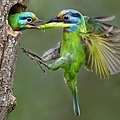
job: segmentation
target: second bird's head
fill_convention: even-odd
[[[65,25],[69,24],[70,25],[70,26],[69,28],[67,25],[67,27],[64,25],[63,24],[64,29],[68,32],[72,32],[76,30],[77,28],[78,30],[79,25],[82,24],[83,24],[84,18],[84,17],[81,13],[76,10],[70,9],[66,9],[68,10],[62,10],[56,17],[52,19],[47,22],[49,25],[49,23],[53,23],[54,22],[58,24],[58,27],[60,23],[67,24]],[[70,24],[74,24],[73,25],[72,27]],[[56,27],[57,29],[57,24]]]
[[[37,27],[36,23],[43,22],[45,21],[42,20],[37,18],[37,17],[34,13],[30,12],[20,12],[22,13],[11,14],[9,15],[8,20],[9,23],[13,30],[17,30],[32,29],[32,28],[37,29],[38,28],[39,30],[39,27]]]

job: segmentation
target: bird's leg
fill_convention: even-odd
[[[35,57],[35,59],[37,62],[38,64],[39,62],[39,65],[43,64],[44,66],[53,71],[58,69],[61,68],[67,64],[71,62],[71,54],[69,53],[64,57],[62,57],[56,60],[54,63],[50,64],[45,63],[42,59],[43,58],[37,57],[37,61]],[[35,54],[35,56],[36,56],[36,55]],[[39,58],[40,58],[40,59],[39,60]]]
[[[26,48],[21,48],[26,55],[28,56],[32,59],[36,61],[40,60],[41,58],[41,60],[43,59],[36,54],[30,51],[25,49]]]
[[[41,68],[41,64],[42,64],[48,68],[48,69],[53,70],[53,71],[63,67],[65,65],[71,62],[71,54],[69,53],[65,56],[58,59],[52,64],[49,64],[45,63],[44,59],[41,59],[43,58],[39,56],[34,53],[33,53],[29,51],[24,48],[22,48],[23,52],[32,59],[36,61],[39,65]],[[47,60],[48,62],[48,59]]]
[[[41,58],[37,55],[29,51],[24,48],[20,48],[22,49],[25,54],[26,52],[26,56],[27,55],[32,59],[36,58],[34,57],[41,59],[46,62],[51,60],[55,60],[55,59],[59,58],[60,51],[61,45],[61,43],[58,43],[58,46],[47,51],[43,54]]]
[[[42,67],[40,63],[41,62],[37,62],[41,59],[41,60],[43,59],[36,54],[29,51],[24,48],[21,48],[25,54],[31,58],[31,59],[36,61],[41,69],[42,69],[43,72],[45,72],[45,71]]]
[[[61,45],[59,42],[58,46],[45,52],[42,57],[42,60],[45,61],[55,60],[55,59],[59,58],[60,51]]]
[[[69,52],[66,56],[62,57],[61,57],[55,61],[55,62],[51,64],[47,64],[47,67],[46,64],[45,65],[47,68],[53,71],[63,67],[68,64],[71,63],[71,54]],[[42,64],[44,64],[43,62]]]

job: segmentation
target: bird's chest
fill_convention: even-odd
[[[68,41],[63,41],[60,52],[60,56],[62,57],[67,55],[69,52],[71,55],[73,60],[76,56],[76,58],[79,56],[80,52],[80,46],[78,43],[77,46],[74,42]]]
[[[61,47],[60,54],[61,58],[62,56],[66,56],[69,52],[71,54],[72,58],[72,59],[76,59],[80,57],[81,56],[83,56],[84,51],[84,47],[77,32],[72,32],[70,33],[64,32],[63,37],[63,41]]]
[[[74,36],[67,36],[65,40],[64,38],[64,40],[61,47],[60,54],[61,57],[65,57],[69,52],[71,55],[71,62],[64,67],[65,69],[76,70],[78,71],[80,68],[80,67],[82,64],[85,58],[85,54],[84,52],[83,45],[80,41],[80,38],[77,36],[72,37]]]

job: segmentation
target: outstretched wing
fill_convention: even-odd
[[[86,56],[85,67],[89,70],[95,72],[100,78],[104,79],[109,78],[109,77],[111,74],[115,74],[119,72],[120,72],[120,30],[114,26],[103,23],[103,17],[101,18],[101,22],[100,20],[100,16],[98,20],[98,18],[91,18],[87,19],[86,23],[88,31],[89,32],[80,34],[80,36],[84,45],[85,45],[86,52]],[[107,17],[106,20],[108,20]]]

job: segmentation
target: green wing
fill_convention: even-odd
[[[104,23],[101,22],[111,20],[106,18],[108,17],[90,18],[86,17],[86,24],[88,32],[86,33],[80,33],[80,36],[84,45],[85,45],[86,54],[86,58],[85,65],[86,69],[95,72],[100,78],[104,79],[109,78],[110,75],[115,74],[119,72],[120,72],[120,30],[117,28],[111,25]]]

